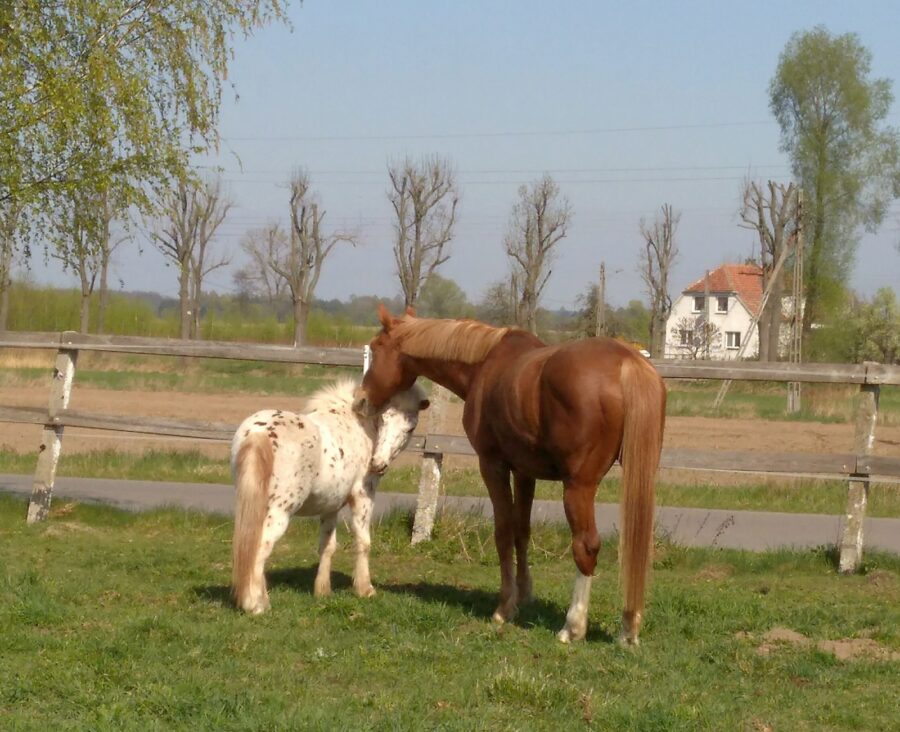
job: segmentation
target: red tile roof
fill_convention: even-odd
[[[762,297],[762,268],[756,265],[744,264],[725,264],[709,272],[709,290],[711,295],[720,294],[734,294],[738,296],[753,315],[758,314]],[[706,288],[704,276],[687,287],[683,292],[687,294],[703,294]]]

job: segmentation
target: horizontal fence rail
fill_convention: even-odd
[[[230,441],[237,425],[154,417],[136,417],[85,412],[67,408],[78,352],[89,351],[158,356],[243,360],[363,368],[363,349],[304,347],[81,334],[76,332],[50,333],[0,331],[0,347],[57,351],[57,360],[52,379],[49,409],[0,406],[0,421],[43,425],[44,430],[29,521],[46,517],[64,427],[70,427],[202,440]],[[819,454],[677,449],[664,449],[661,460],[662,468],[788,475],[811,475],[849,479],[852,500],[848,501],[848,523],[857,534],[842,539],[841,569],[858,567],[861,550],[862,524],[869,481],[871,477],[900,478],[900,457],[872,455],[879,388],[883,385],[900,385],[900,367],[880,364],[812,364],[668,360],[652,360],[661,376],[672,379],[701,379],[860,385],[861,404],[857,418],[855,451],[841,454]],[[414,437],[406,450],[421,453],[439,478],[443,455],[475,455],[466,437],[435,433],[433,423],[427,434]]]

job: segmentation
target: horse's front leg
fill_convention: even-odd
[[[532,598],[532,582],[528,560],[528,550],[530,541],[531,525],[531,514],[535,490],[535,479],[518,473],[514,473],[514,529],[516,556],[516,583],[518,594],[518,599],[520,604],[527,602]]]
[[[501,581],[499,604],[493,615],[494,622],[502,624],[513,619],[517,611],[518,595],[515,579],[513,556],[515,541],[515,530],[514,507],[510,485],[510,469],[504,462],[481,457],[479,461],[480,470],[492,503],[494,518],[494,536],[500,565]]]
[[[371,582],[369,563],[369,556],[371,543],[370,527],[374,504],[373,497],[368,490],[369,486],[364,480],[354,488],[350,498],[351,508],[351,522],[356,544],[356,560],[353,578],[353,587],[359,597],[371,597],[375,595],[376,591]]]
[[[337,512],[323,514],[320,518],[319,563],[314,585],[314,596],[321,597],[331,594],[331,568],[332,558],[336,548],[336,532]]]

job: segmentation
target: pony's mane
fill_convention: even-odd
[[[354,398],[354,394],[359,382],[349,378],[343,378],[325,386],[313,393],[308,399],[305,406],[305,411],[309,412],[318,411],[326,411],[330,409],[345,409],[351,406]]]
[[[450,320],[417,318],[406,315],[395,323],[390,332],[391,336],[396,339],[403,353],[415,357],[436,359],[446,361],[458,361],[471,364],[481,362],[487,355],[511,329],[506,327],[500,328],[471,320]]]

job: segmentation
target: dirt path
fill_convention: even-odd
[[[853,425],[821,423],[709,418],[703,417],[672,417],[667,422],[665,447],[784,452],[838,453],[851,451],[853,446]],[[303,398],[292,399],[282,396],[227,394],[220,395],[151,391],[116,391],[80,386],[73,390],[71,408],[83,411],[203,420],[236,424],[255,410],[272,407],[297,409],[302,407]],[[70,428],[66,433],[64,451],[69,453],[109,448],[125,451],[143,451],[149,448],[182,449],[200,449],[211,456],[226,457],[228,444],[193,441],[177,438],[161,438]],[[36,450],[41,429],[35,425],[0,423],[0,445],[24,453]],[[47,407],[47,389],[38,387],[2,387],[0,391],[0,405]],[[880,426],[876,432],[876,455],[900,456],[900,426]],[[455,399],[445,407],[442,431],[451,434],[462,434],[461,423],[462,404]]]

